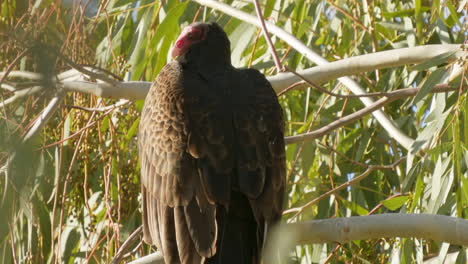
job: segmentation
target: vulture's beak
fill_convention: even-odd
[[[178,57],[181,53],[181,49],[176,47],[175,45],[172,49],[171,53],[171,57],[174,59]]]

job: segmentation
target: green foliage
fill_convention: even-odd
[[[139,171],[136,137],[142,100],[108,112],[87,111],[72,106],[93,108],[113,104],[114,101],[77,93],[67,95],[63,105],[48,124],[40,136],[27,144],[20,144],[20,139],[35,118],[46,105],[53,91],[49,91],[0,108],[0,160],[3,167],[11,152],[16,152],[9,175],[0,179],[0,263],[41,263],[72,263],[77,262],[108,263],[131,232],[141,225]],[[373,71],[356,76],[355,80],[369,92],[391,91],[412,86],[422,88],[414,98],[394,101],[384,109],[402,131],[416,140],[411,149],[403,149],[370,115],[314,141],[288,145],[286,150],[288,188],[285,209],[302,206],[315,198],[363,173],[368,165],[389,165],[404,157],[404,162],[394,168],[374,171],[367,178],[352,186],[320,200],[304,209],[300,215],[286,214],[283,220],[289,222],[391,212],[444,214],[468,219],[468,103],[466,93],[452,92],[433,95],[429,90],[443,80],[453,62],[453,54],[444,54],[421,64]],[[12,69],[43,72],[45,66],[54,73],[63,72],[71,67],[61,57],[46,51],[40,51],[17,58],[22,51],[40,42],[54,48],[75,63],[98,66],[129,80],[153,80],[168,59],[168,52],[182,27],[194,21],[216,21],[224,27],[231,39],[234,65],[240,67],[256,67],[269,76],[275,72],[271,54],[258,28],[216,11],[188,1],[145,1],[111,0],[105,2],[95,17],[87,17],[81,12],[59,7],[55,1],[36,1],[32,12],[26,12],[26,1],[5,1],[0,4],[0,50],[0,68],[5,69],[14,62]],[[266,0],[261,4],[266,18],[295,36],[329,61],[374,52],[418,45],[464,42],[462,15],[452,1],[338,1],[280,1]],[[446,254],[448,249],[444,243],[411,239],[381,239],[348,243],[335,250],[336,244],[298,246],[290,258],[296,263],[321,263],[331,254],[330,262],[385,263],[392,261],[407,263],[421,260],[421,255]],[[362,108],[361,102],[355,98],[337,98],[309,88],[290,92],[280,97],[287,121],[287,135],[294,135],[313,130]],[[284,64],[297,70],[311,67],[315,64],[274,36],[274,44]],[[336,80],[322,85],[329,91],[346,95],[347,89]],[[254,15],[252,2],[248,1],[225,1],[239,9]],[[144,255],[155,249],[135,244],[131,257]],[[11,96],[10,92],[0,89],[3,100]],[[459,258],[466,258],[464,251],[454,247],[462,253]],[[459,78],[450,85],[461,85]],[[46,63],[36,58],[47,58]]]

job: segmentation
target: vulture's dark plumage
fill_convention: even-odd
[[[144,241],[157,246],[164,256],[166,263],[259,263],[265,230],[280,219],[285,185],[285,155],[283,135],[284,129],[282,111],[272,86],[261,73],[253,69],[236,69],[230,63],[230,43],[224,31],[215,23],[195,23],[184,29],[172,50],[172,56],[178,58],[162,69],[147,96],[142,114],[139,131],[139,150],[142,180]]]

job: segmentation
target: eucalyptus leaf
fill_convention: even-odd
[[[423,99],[426,95],[430,93],[430,92],[434,86],[440,83],[446,73],[445,69],[441,68],[439,68],[430,74],[425,81],[413,100],[412,104],[416,104],[419,100]]]
[[[398,196],[393,198],[381,201],[382,204],[388,209],[394,211],[400,208],[401,207],[408,201],[409,197],[410,196]]]

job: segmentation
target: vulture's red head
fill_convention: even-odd
[[[206,39],[209,29],[209,25],[204,23],[195,23],[185,27],[176,41],[171,54],[173,58],[175,58],[186,53],[193,45],[202,41]]]
[[[182,30],[181,34],[177,39],[171,52],[172,57],[183,63],[200,63],[202,60],[213,65],[220,63],[226,63],[230,64],[230,43],[226,34],[218,24],[214,23],[193,23]]]

